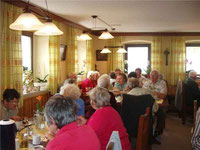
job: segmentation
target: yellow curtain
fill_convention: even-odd
[[[67,66],[66,64],[67,70],[66,68],[67,75],[70,75],[72,73],[78,73],[78,59],[77,42],[77,33],[76,29],[75,29],[72,27],[65,26],[65,28],[66,28],[64,33],[66,38],[67,48],[67,57],[66,55]]]
[[[1,9],[0,13],[2,22],[1,21],[2,26],[1,39],[0,43],[1,47],[1,66],[0,70],[1,74],[1,97],[3,92],[6,88],[14,88],[21,94],[21,98],[23,95],[22,74],[23,73],[22,60],[21,38],[21,33],[20,31],[16,31],[9,29],[9,25],[15,21],[18,16],[22,13],[22,9],[19,8],[14,6],[0,1],[1,3]],[[20,106],[24,105],[23,104],[22,97],[20,101]]]
[[[57,89],[59,84],[60,84],[61,80],[60,61],[60,36],[50,36],[49,39],[49,88],[51,92],[51,94],[53,94],[57,93]],[[58,27],[59,25],[59,23],[55,21],[53,21]]]
[[[110,55],[109,53],[108,55],[107,68],[107,72],[109,75],[110,71],[117,69],[116,68],[122,69],[120,70],[124,71],[124,62],[123,64],[124,58],[124,54],[117,53],[115,52],[119,49],[117,48],[109,48],[111,51]],[[114,39],[108,40],[108,46],[120,46],[122,45],[121,41],[121,37],[115,37]]]
[[[186,76],[185,71],[186,71],[185,66],[186,53],[185,46],[185,42],[183,37],[172,37],[171,40],[171,50],[169,55],[170,63],[169,61],[169,66],[168,81],[169,85],[176,85],[179,78],[183,80],[184,80]]]
[[[162,48],[162,37],[153,37],[152,47],[151,52],[151,70],[154,70],[155,69],[159,71],[160,72],[162,72],[163,67],[165,64],[165,59],[164,50]]]
[[[89,41],[86,41],[86,73],[91,70],[95,70],[95,52],[93,42],[95,41],[91,40],[87,40]],[[95,38],[91,35],[89,35],[92,37],[93,40]]]

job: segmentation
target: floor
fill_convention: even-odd
[[[192,122],[191,124],[188,120],[184,126],[181,122],[181,120],[176,113],[167,113],[166,123],[166,127],[161,137],[161,145],[152,145],[152,150],[192,150],[190,142],[192,134],[191,135]]]

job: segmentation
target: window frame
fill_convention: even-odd
[[[186,48],[189,47],[197,47],[197,45],[200,49],[200,43],[186,43],[185,48],[185,59],[187,55],[187,53]],[[188,73],[188,71],[186,69],[186,61],[185,63],[185,72]],[[200,72],[199,75],[197,72],[197,76],[200,76]]]
[[[27,36],[31,38],[31,68],[33,74],[33,32],[23,31],[22,32],[22,36]],[[22,57],[22,59],[23,59],[23,58]]]
[[[127,52],[126,54],[125,52],[124,60],[128,60],[128,47],[148,47],[148,59],[150,67],[151,67],[151,44],[125,44],[125,48]]]

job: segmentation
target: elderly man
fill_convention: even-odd
[[[18,108],[17,107],[19,102],[20,94],[14,89],[6,89],[3,94],[3,100],[0,106],[0,120],[7,120],[12,119],[16,121],[19,121],[23,119],[24,118],[22,118],[18,116],[17,117],[18,112]]]
[[[193,101],[196,100],[197,100],[198,104],[198,108],[200,103],[200,101],[199,103],[200,99],[200,91],[198,87],[198,85],[195,81],[197,76],[197,73],[195,71],[191,71],[190,70],[189,75],[185,82],[186,88],[186,104],[189,106],[193,106]]]
[[[47,135],[48,139],[52,140],[47,144],[46,150],[96,150],[100,150],[100,143],[98,138],[93,129],[88,126],[84,125],[81,126],[77,124],[77,106],[76,102],[68,97],[63,97],[65,96],[57,95],[59,96],[54,96],[49,99],[45,106],[45,111],[44,111],[47,124],[49,132]]]
[[[150,76],[151,80],[150,81],[146,81],[143,86],[143,88],[147,89],[152,91],[152,93],[156,99],[162,99],[166,98],[167,93],[167,89],[166,82],[164,80],[160,80],[159,77],[159,72],[156,70],[152,70]]]

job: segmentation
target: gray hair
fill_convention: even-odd
[[[97,88],[93,88],[89,93],[90,100],[95,102],[96,106],[96,107],[101,108],[99,107],[104,107],[110,105],[110,97],[111,97],[107,90],[105,88],[99,87],[95,87]]]
[[[60,94],[66,97],[70,97],[72,100],[76,100],[80,98],[81,93],[79,87],[74,84],[67,84],[63,86],[62,85],[60,92]]]
[[[137,87],[139,87],[139,80],[137,78],[131,77],[132,78],[128,78],[128,80],[127,84],[130,89]]]
[[[87,75],[88,80],[90,76],[93,75],[94,71],[89,71],[87,74]]]
[[[61,95],[57,95],[50,98],[47,102],[45,106],[44,113],[46,121],[48,125],[52,125],[53,123],[51,119],[52,118],[54,119],[56,126],[60,129],[64,126],[68,124],[77,120],[77,106],[76,102],[68,97],[65,97]]]
[[[97,82],[97,84],[99,87],[108,88],[110,83],[110,79],[109,75],[105,74],[104,74],[100,76]]]
[[[75,84],[76,82],[77,81],[73,78],[69,78],[65,80],[63,84],[63,85],[70,84]]]
[[[198,74],[194,71],[190,71],[189,74],[189,78],[195,78],[197,75]]]

